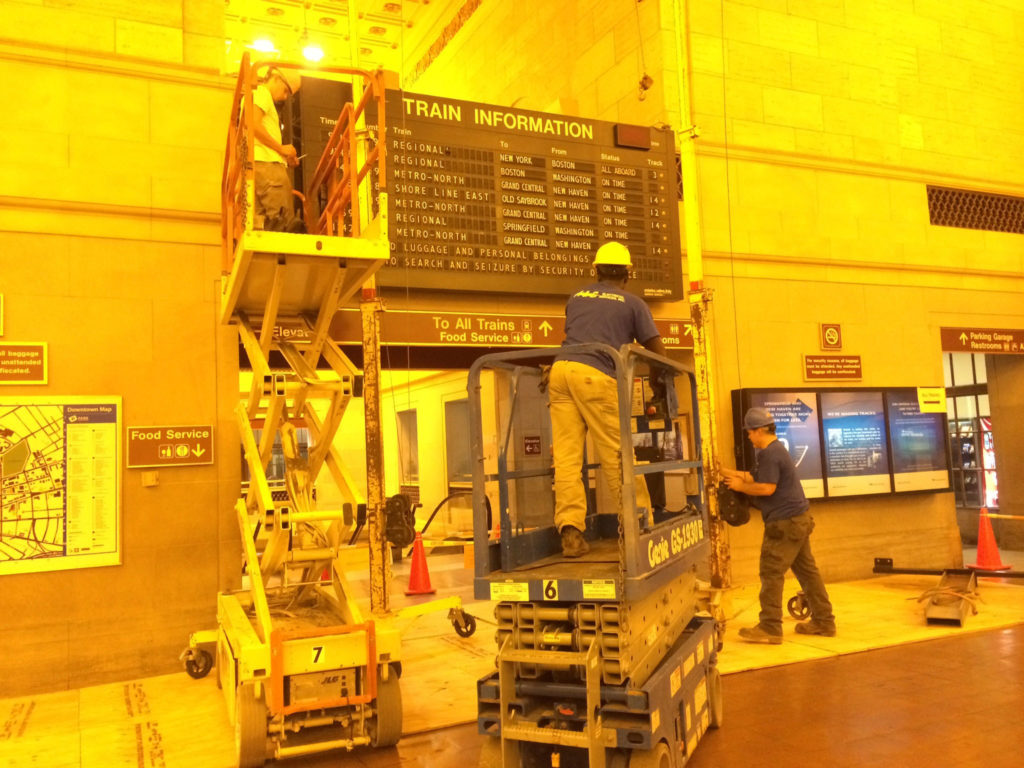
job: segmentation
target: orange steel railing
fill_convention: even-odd
[[[359,98],[343,105],[333,131],[302,198],[304,218],[308,232],[322,235],[359,237],[377,208],[376,199],[363,183],[375,168],[376,178],[370,177],[378,193],[385,189],[385,153],[383,142],[385,119],[385,89],[383,72],[346,68],[318,68],[317,72],[351,77]],[[232,99],[222,176],[222,268],[225,273],[231,272],[235,246],[244,232],[253,230],[254,222],[254,116],[253,93],[259,83],[258,72],[271,66],[283,69],[302,69],[301,65],[276,61],[251,62],[248,52],[243,57]],[[376,135],[372,134],[366,123],[367,106],[376,104]],[[314,202],[324,200],[323,210],[315,221]],[[359,138],[365,138],[365,145],[360,147]]]

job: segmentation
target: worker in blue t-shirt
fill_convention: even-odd
[[[811,620],[796,624],[796,633],[831,637],[836,634],[836,625],[831,602],[811,550],[809,538],[814,528],[813,518],[808,514],[809,505],[798,477],[795,464],[787,449],[776,437],[776,426],[771,412],[764,408],[752,407],[744,415],[743,427],[755,450],[755,465],[751,473],[720,468],[728,487],[752,497],[751,503],[760,509],[765,526],[760,557],[760,578],[761,582],[759,623],[755,627],[739,629],[739,637],[748,642],[778,644],[782,643],[782,600],[786,570],[792,569],[800,584],[811,611]]]
[[[563,556],[579,557],[590,551],[584,536],[587,503],[581,473],[586,435],[588,430],[611,498],[620,508],[622,479],[620,425],[617,384],[613,359],[601,352],[573,352],[562,349],[550,370],[549,399],[553,446],[555,503],[554,522],[560,533]],[[609,242],[599,247],[594,260],[598,281],[576,292],[566,304],[565,339],[562,346],[599,342],[615,348],[637,341],[655,354],[664,355],[665,349],[648,307],[641,299],[625,290],[632,264],[629,250],[618,242]]]

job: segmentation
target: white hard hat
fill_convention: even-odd
[[[284,68],[275,66],[269,70],[269,74],[278,74],[285,82],[289,88],[290,94],[294,94],[300,89],[302,80],[298,71],[294,69]]]
[[[632,267],[630,252],[625,246],[617,242],[608,242],[601,246],[597,252],[594,261],[594,266],[601,265]]]

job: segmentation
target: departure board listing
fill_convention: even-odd
[[[633,262],[630,288],[647,299],[675,300],[682,297],[681,255],[673,137],[670,130],[630,126],[617,132],[614,123],[481,104],[388,90],[386,147],[391,259],[378,275],[379,285],[447,290],[566,295],[593,279],[592,262],[599,245],[616,240],[628,246]]]

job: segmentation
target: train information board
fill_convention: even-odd
[[[630,288],[646,299],[676,300],[683,297],[675,156],[672,131],[480,104],[401,91],[388,91],[386,144],[391,260],[378,274],[378,285],[445,290],[558,295],[566,296],[591,280],[593,256],[601,244],[614,239],[627,245],[634,259]]]

